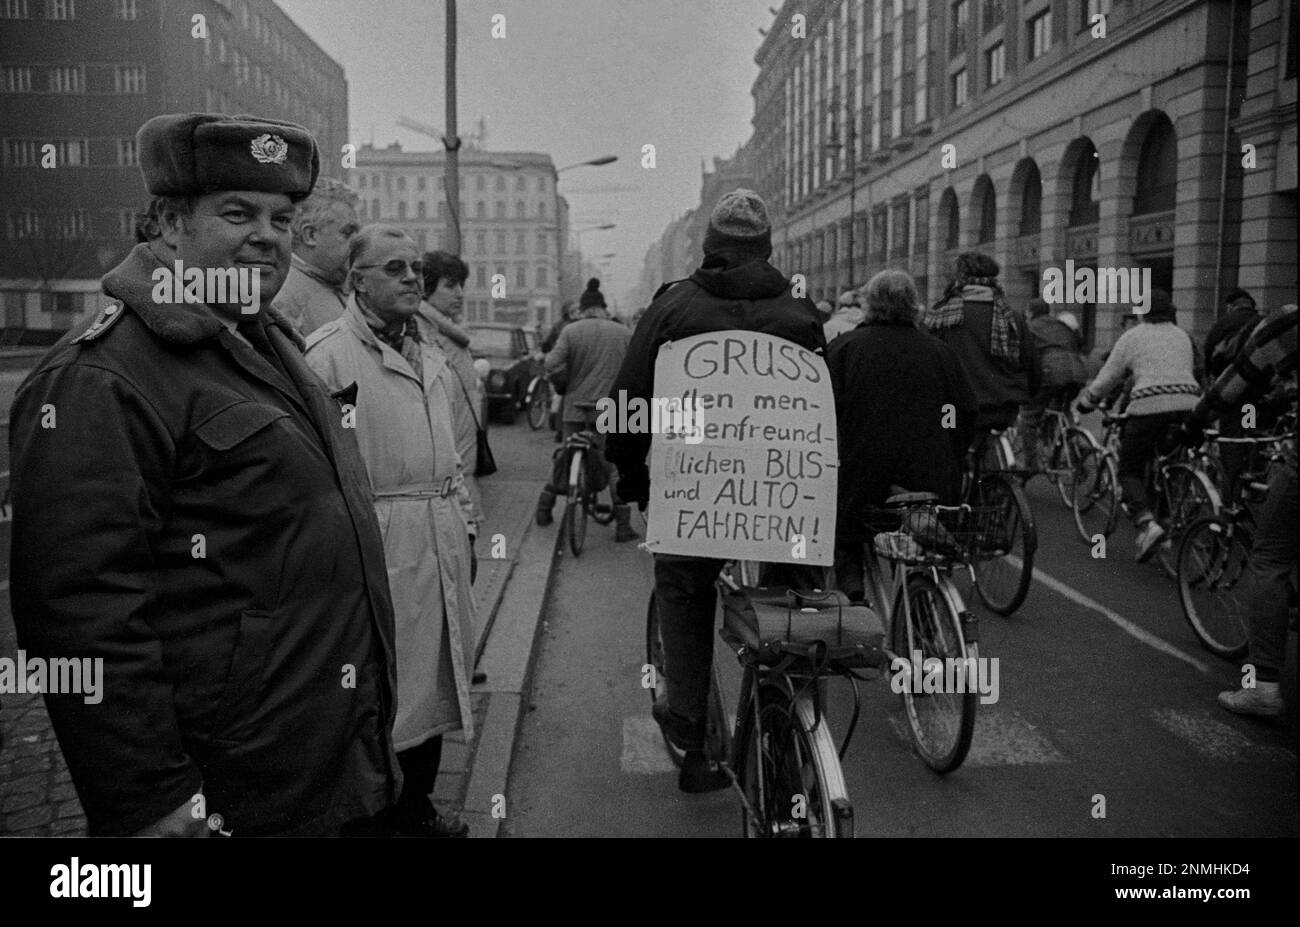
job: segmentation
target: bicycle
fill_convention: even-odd
[[[1248,648],[1246,605],[1240,590],[1253,545],[1255,526],[1253,508],[1263,501],[1268,489],[1265,473],[1241,473],[1241,499],[1217,514],[1200,517],[1187,528],[1179,548],[1176,565],[1176,575],[1184,617],[1201,644],[1212,653],[1227,659],[1235,659],[1245,654]],[[1277,447],[1280,442],[1294,439],[1294,435],[1280,434],[1256,437],[1228,438],[1208,430],[1205,435],[1211,442],[1253,445],[1257,447],[1272,446],[1266,465],[1280,460],[1283,456]],[[1293,570],[1291,585],[1291,608],[1295,607],[1295,575]]]
[[[1080,471],[1080,460],[1098,444],[1091,433],[1079,426],[1078,414],[1067,405],[1063,409],[1049,403],[1043,410],[1037,434],[1024,436],[1026,441],[1035,440],[1038,446],[1037,460],[1046,464],[1041,472],[1054,486],[1063,505],[1067,508],[1072,508],[1073,488]],[[1036,472],[1026,470],[1026,480]]]
[[[1034,557],[1037,545],[1037,530],[1028,499],[1018,479],[1010,439],[1004,430],[989,430],[968,455],[962,486],[962,502],[973,507],[1001,512],[1003,530],[997,535],[1003,545],[972,551],[971,577],[977,596],[994,613],[1007,616],[1015,612],[1026,600],[1032,579]]]
[[[529,425],[532,430],[541,430],[547,422],[550,412],[551,398],[553,390],[549,380],[545,373],[539,373],[532,378],[526,390],[524,401]]]
[[[1071,489],[1071,508],[1076,528],[1085,543],[1093,543],[1098,535],[1108,539],[1118,524],[1121,494],[1118,471],[1119,416],[1111,416],[1103,410],[1103,437],[1099,440],[1084,428],[1077,429],[1087,438],[1087,448],[1082,443],[1076,444],[1075,474]],[[1076,422],[1078,417],[1075,411],[1073,415]]]
[[[901,530],[882,534],[878,547],[868,547],[868,572],[878,609],[851,605],[842,593],[761,588],[753,564],[728,560],[719,572],[717,608],[723,613],[718,639],[729,645],[743,669],[734,732],[727,722],[716,653],[710,680],[704,740],[706,761],[725,771],[742,802],[742,826],[745,836],[825,837],[853,835],[853,806],[846,792],[841,765],[860,716],[859,670],[911,664],[911,659],[977,659],[976,622],[946,575],[953,565],[952,554],[923,550],[908,532],[920,513],[941,511],[931,493],[892,496],[888,513]],[[952,771],[965,759],[973,733],[976,692],[952,701],[936,694],[913,693],[905,687],[902,696],[912,741],[923,761],[938,773]],[[853,711],[843,743],[837,751],[822,710],[823,682],[833,675],[848,679],[853,695]],[[652,593],[647,610],[647,663],[652,669],[651,701],[665,701],[670,683],[665,671],[656,597]],[[665,737],[670,759],[680,767],[686,755]],[[887,587],[877,557],[888,560],[894,569]],[[931,727],[956,732],[943,747]],[[953,536],[970,546],[970,534],[953,525]],[[985,524],[1000,524],[1000,512],[985,513]],[[969,505],[945,509],[970,514]],[[955,707],[957,718],[945,718]]]
[[[576,404],[586,418],[586,427],[567,438],[559,452],[568,455],[567,499],[560,525],[560,537],[567,537],[574,557],[581,555],[585,542],[588,517],[602,525],[609,525],[614,519],[613,487],[601,449],[601,436],[593,430],[596,404],[588,402]],[[588,454],[595,454],[595,463],[605,475],[604,485],[597,489],[590,484],[592,464],[588,462]]]

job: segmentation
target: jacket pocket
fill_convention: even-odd
[[[251,724],[253,714],[261,703],[265,686],[264,673],[275,635],[275,621],[270,611],[258,609],[250,609],[241,613],[237,637],[230,666],[212,728],[212,740],[230,742],[241,738]]]
[[[233,404],[212,415],[195,429],[195,434],[204,444],[217,451],[226,451],[230,450],[279,419],[289,417],[287,412],[277,408],[250,401]]]

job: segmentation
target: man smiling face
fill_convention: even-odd
[[[296,209],[288,194],[250,191],[224,191],[200,196],[193,201],[193,213],[186,217],[173,209],[165,208],[161,217],[163,237],[185,267],[228,268],[259,272],[261,304],[269,304],[282,287],[290,265],[291,223]],[[240,302],[233,295],[226,304],[212,307],[224,313],[242,318]]]

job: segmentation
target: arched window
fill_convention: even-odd
[[[1099,155],[1090,142],[1079,154],[1074,172],[1069,219],[1069,226],[1088,225],[1099,221]]]
[[[1144,141],[1139,158],[1136,193],[1134,200],[1133,214],[1138,215],[1168,211],[1175,209],[1177,190],[1177,139],[1172,125],[1167,118],[1161,118],[1150,129]]]
[[[950,250],[959,247],[959,234],[960,226],[959,207],[955,191],[950,187],[945,190],[941,197],[939,208],[940,220],[940,227],[943,232],[943,249]]]
[[[1029,160],[1025,173],[1021,191],[1019,235],[1038,235],[1041,231],[1041,204],[1042,194],[1041,175],[1035,163]]]
[[[979,218],[979,224],[977,234],[977,244],[985,244],[993,242],[996,237],[996,197],[993,186],[987,175],[981,175],[976,182],[973,195],[973,205]]]

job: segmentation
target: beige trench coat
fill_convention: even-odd
[[[404,358],[373,335],[352,295],[342,317],[321,327],[308,340],[306,360],[334,392],[357,383],[355,425],[357,440],[370,477],[382,537],[395,614],[398,693],[393,745],[400,752],[446,732],[463,729],[467,738],[474,733],[469,691],[474,659],[476,618],[470,583],[471,504],[451,428],[452,415],[443,368],[447,360],[436,344],[426,340],[422,347],[423,387]]]

